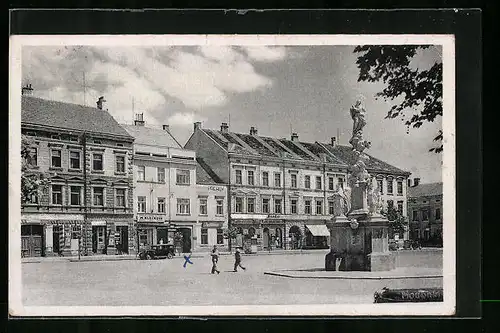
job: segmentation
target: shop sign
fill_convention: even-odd
[[[272,214],[268,215],[268,218],[273,219],[277,219],[281,218],[281,215],[277,214]]]
[[[137,222],[164,222],[165,220],[165,215],[159,214],[138,214],[137,217]]]
[[[221,227],[223,223],[221,222],[202,222],[202,228],[219,228]]]
[[[225,188],[224,187],[216,186],[208,186],[208,190],[210,191],[219,192],[224,192]]]

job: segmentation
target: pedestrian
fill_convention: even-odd
[[[218,259],[219,257],[219,253],[217,248],[215,244],[211,252],[212,266],[211,274],[214,274],[216,271],[218,275],[220,272],[217,268]]]
[[[241,265],[241,255],[239,249],[236,249],[235,256],[234,272],[237,272],[237,268],[238,266],[242,268],[244,270],[246,270],[246,268]]]

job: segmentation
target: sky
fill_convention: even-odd
[[[442,181],[441,171],[442,155],[427,151],[433,146],[432,140],[441,126],[441,117],[416,129],[407,129],[401,119],[384,119],[392,104],[381,99],[375,99],[375,94],[384,88],[383,83],[358,82],[357,54],[353,53],[354,46],[325,45],[312,46],[191,46],[104,47],[103,46],[24,46],[22,52],[22,84],[32,84],[35,97],[93,106],[100,96],[105,96],[106,107],[119,123],[133,124],[134,113],[143,113],[146,126],[157,127],[167,124],[178,141],[184,144],[193,132],[193,122],[201,121],[204,128],[219,129],[222,122],[229,122],[231,132],[248,133],[251,126],[256,127],[260,135],[287,138],[295,131],[303,142],[330,142],[331,137],[336,136],[341,144],[347,145],[352,133],[352,120],[348,111],[360,94],[364,96],[367,124],[364,130],[364,137],[373,144],[367,153],[411,173],[411,177],[420,177],[422,183]],[[441,47],[432,47],[418,53],[410,65],[415,68],[426,69],[441,59]]]

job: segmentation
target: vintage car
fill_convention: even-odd
[[[174,246],[173,244],[159,244],[155,245],[152,245],[151,248],[142,250],[139,253],[139,259],[144,260],[158,259],[162,259],[166,258],[171,259],[175,255]]]

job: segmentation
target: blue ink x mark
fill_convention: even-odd
[[[185,263],[184,261],[183,267],[186,268],[187,263],[193,264],[194,263],[190,261],[191,255],[188,256],[184,255]]]

